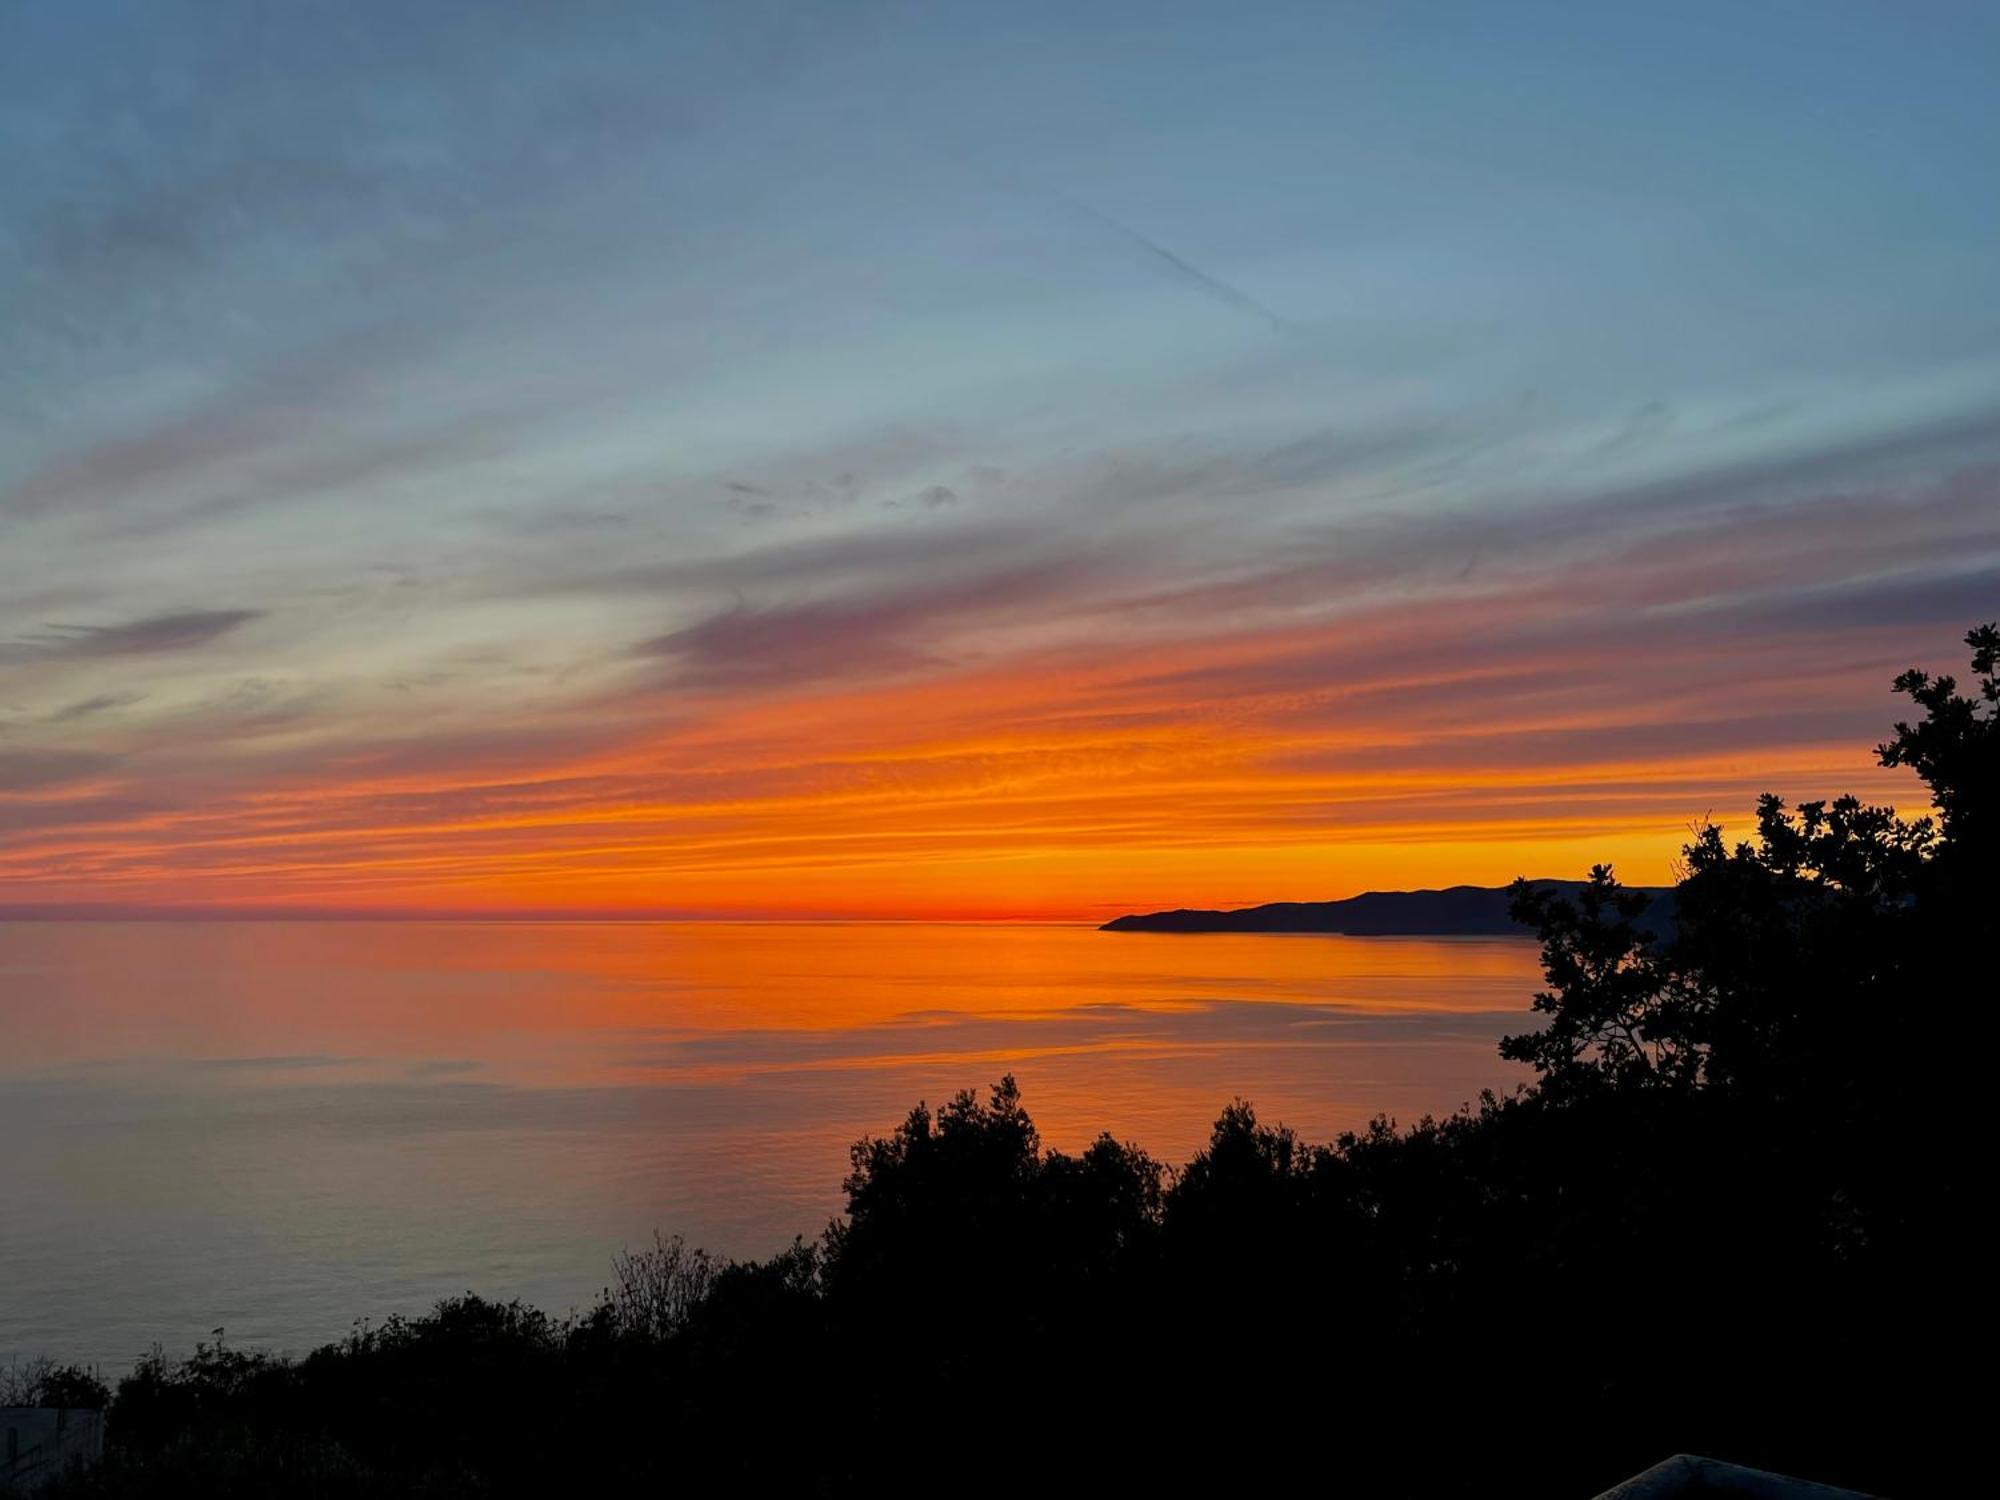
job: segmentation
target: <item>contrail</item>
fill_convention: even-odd
[[[1075,211],[1086,216],[1147,252],[1165,264],[1187,282],[1221,303],[1263,321],[1275,331],[1283,331],[1287,325],[1276,313],[1239,289],[1201,270],[1167,248],[1138,231],[1083,202],[1063,196],[1060,201]]]
[[[1196,267],[1160,243],[1085,202],[1042,185],[1028,183],[1005,172],[960,159],[955,165],[1007,193],[1029,201],[1049,202],[1092,221],[1164,264],[1174,275],[1203,294],[1237,312],[1254,318],[1275,332],[1284,333],[1296,327],[1250,295]]]

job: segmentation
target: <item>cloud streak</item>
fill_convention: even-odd
[[[50,624],[37,635],[0,647],[0,659],[29,660],[37,657],[76,660],[150,655],[194,650],[220,639],[261,616],[262,610],[186,610],[106,626]],[[111,697],[103,696],[62,711],[70,717],[79,717],[115,705]]]
[[[737,576],[788,589],[818,574],[846,586],[823,600],[738,606],[626,649],[640,676],[600,684],[553,730],[536,702],[487,701],[476,734],[388,724],[237,751],[219,768],[202,718],[122,742],[133,763],[91,762],[147,797],[100,793],[34,805],[0,859],[0,878],[61,899],[142,899],[149,890],[332,905],[1082,915],[1223,888],[1214,900],[1341,893],[1364,885],[1565,871],[1610,854],[1650,879],[1697,816],[1746,807],[1759,790],[1893,789],[1867,763],[1894,670],[1949,647],[1965,610],[2000,578],[1990,470],[1977,468],[1820,499],[1705,506],[1684,516],[1561,504],[1481,532],[1476,584],[1430,562],[1458,541],[1451,518],[1371,529],[1358,557],[1348,532],[1264,574],[1164,592],[1151,579],[1185,563],[1130,542],[1103,555],[967,569],[953,580],[885,587],[857,543],[748,554]],[[60,757],[20,762],[15,779],[55,787],[78,776]]]
[[[864,597],[758,607],[743,602],[690,626],[644,641],[636,648],[641,655],[667,658],[676,665],[678,682],[705,687],[748,687],[808,683],[824,688],[862,678],[881,679],[949,665],[949,641],[983,625],[1001,629],[1038,610],[1070,607],[1100,584],[1106,569],[1083,559],[1003,568],[953,580],[873,590]]]

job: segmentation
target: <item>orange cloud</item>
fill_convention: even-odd
[[[1335,896],[1366,888],[1578,872],[1594,859],[1614,859],[1632,880],[1663,880],[1692,819],[1742,816],[1758,791],[1907,793],[1869,765],[1869,727],[1884,720],[1886,674],[1930,639],[1883,642],[1855,630],[1766,631],[1741,659],[1708,654],[1705,625],[1583,632],[1515,593],[1456,608],[1388,604],[1334,621],[1205,637],[1142,635],[924,671],[888,682],[675,694],[645,683],[592,706],[592,733],[568,739],[533,733],[463,756],[449,736],[302,763],[241,757],[196,800],[170,785],[148,806],[143,786],[31,789],[0,806],[18,816],[0,859],[0,880],[43,901],[457,910],[1098,918],[1131,907]]]

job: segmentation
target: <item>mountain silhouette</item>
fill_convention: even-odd
[[[1434,890],[1367,892],[1350,898],[1318,902],[1278,902],[1230,910],[1179,909],[1121,916],[1104,924],[1099,930],[1180,933],[1314,933],[1371,936],[1529,935],[1510,914],[1511,888],[1460,885]],[[1663,936],[1672,926],[1675,894],[1670,888],[1640,888],[1652,900],[1640,925]],[[1536,879],[1533,887],[1572,898],[1586,882]]]

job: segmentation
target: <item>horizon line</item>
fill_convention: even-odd
[[[592,908],[455,908],[133,904],[84,902],[0,903],[0,923],[220,921],[224,922],[415,922],[555,924],[784,924],[788,923],[906,925],[992,924],[999,925],[1102,925],[1106,917],[1147,916],[1176,911],[1240,911],[1272,905],[1329,905],[1372,895],[1413,895],[1461,889],[1505,890],[1512,881],[1494,885],[1462,881],[1407,888],[1366,888],[1341,897],[1278,897],[1208,906],[1139,907],[1109,903],[1095,904],[1090,912],[937,912],[920,916],[819,911],[789,912],[680,911],[668,909]],[[1574,877],[1534,876],[1532,882],[1572,881]]]

